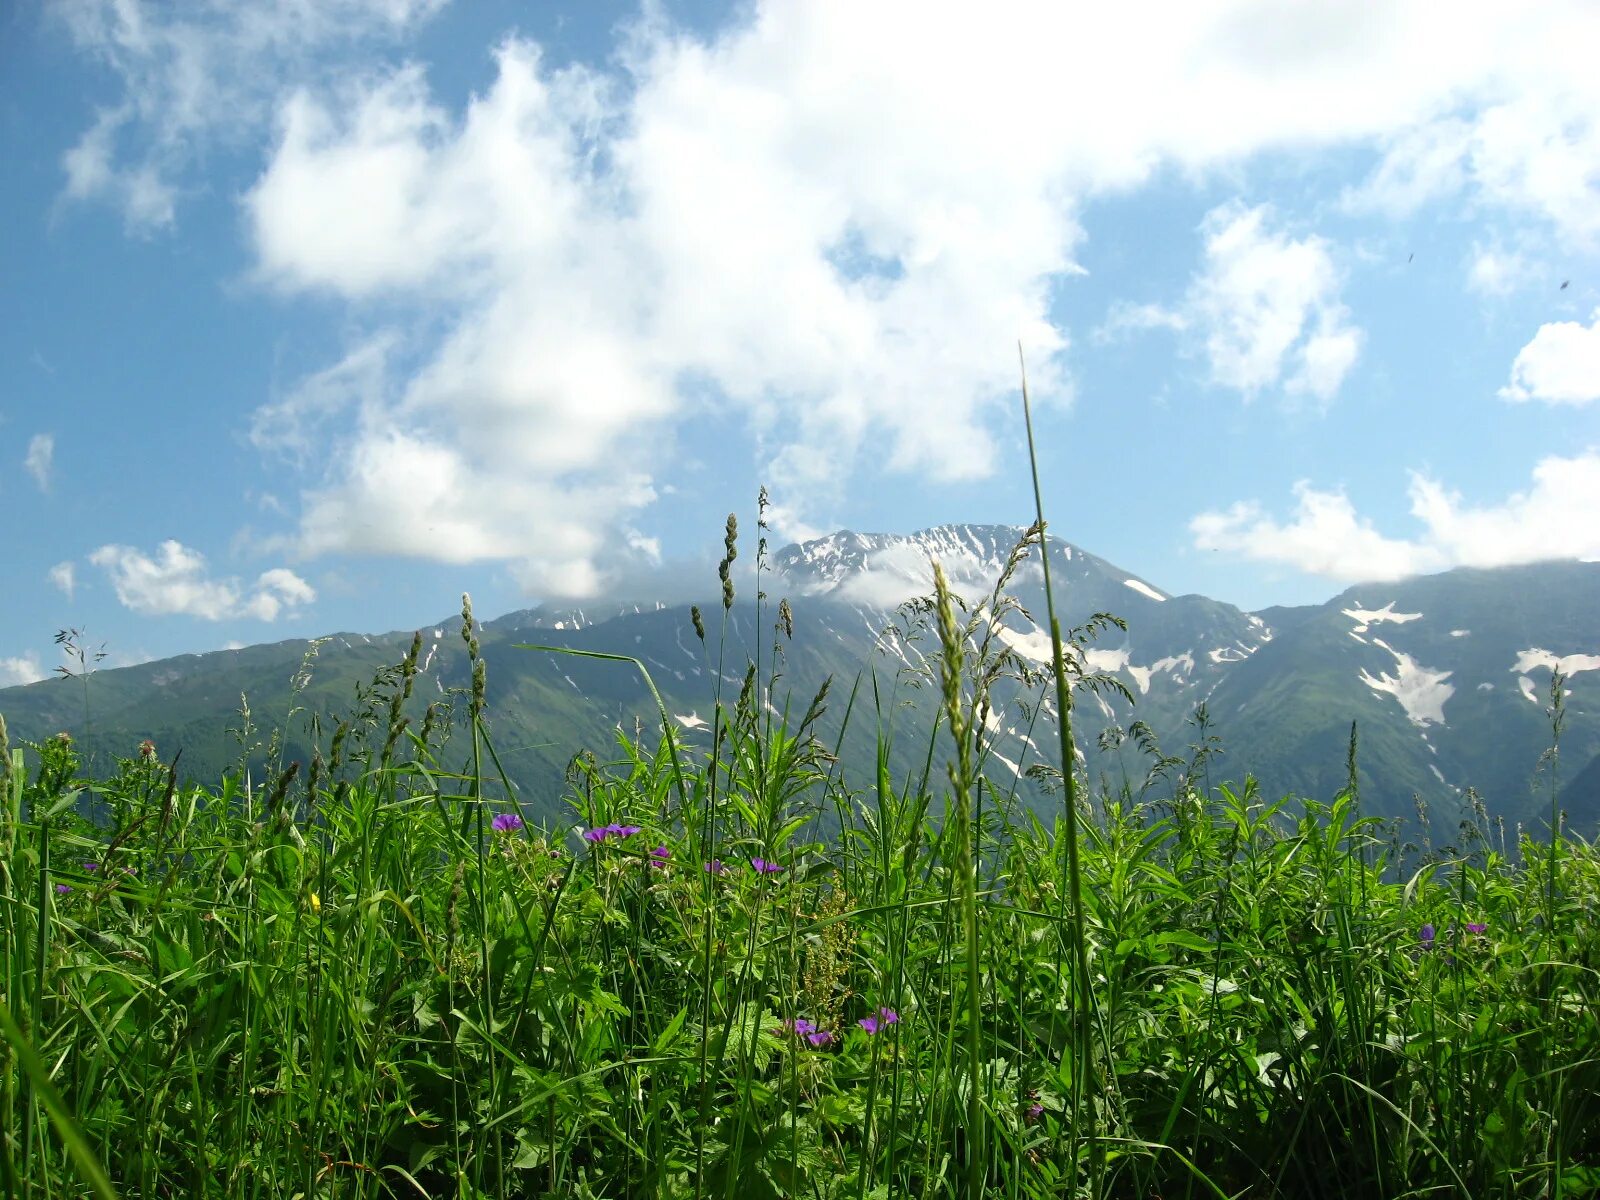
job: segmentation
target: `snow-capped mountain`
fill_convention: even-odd
[[[1050,538],[1050,567],[1058,615],[1067,630],[1105,612],[1124,619],[1126,631],[1110,624],[1078,651],[1083,670],[1115,678],[1127,692],[1080,690],[1073,722],[1092,780],[1140,786],[1150,763],[1101,731],[1144,721],[1167,753],[1186,756],[1199,735],[1191,720],[1202,703],[1225,752],[1209,772],[1213,782],[1256,774],[1265,792],[1330,799],[1344,783],[1350,722],[1358,722],[1363,810],[1409,816],[1416,795],[1452,829],[1470,785],[1507,821],[1536,822],[1550,799],[1529,784],[1552,735],[1546,711],[1552,670],[1568,676],[1562,780],[1600,756],[1600,564],[1562,563],[1446,574],[1348,590],[1326,604],[1249,612],[1199,595],[1177,596],[1070,543]],[[930,593],[935,559],[969,608],[987,597],[1023,532],[1017,527],[950,525],[906,535],[841,533],[777,550],[765,566],[759,615],[748,587],[724,619],[714,576],[705,582],[706,644],[692,630],[687,606],[632,600],[524,610],[483,623],[496,747],[526,799],[553,801],[568,759],[581,747],[607,752],[617,729],[650,728],[655,715],[636,672],[609,662],[515,649],[531,641],[631,655],[645,663],[685,738],[703,729],[719,688],[725,702],[737,693],[748,657],[771,667],[774,644],[783,648],[781,689],[798,712],[830,675],[839,697],[867,669],[893,693],[900,769],[920,764],[929,710],[899,703],[933,695],[931,689],[896,688],[906,673],[930,672],[934,636],[899,605]],[[185,766],[205,778],[240,760],[240,750],[226,733],[243,691],[258,712],[280,710],[310,644],[286,642],[96,673],[92,682],[95,740],[109,757],[152,737],[164,755],[182,746]],[[319,647],[299,707],[336,718],[353,710],[358,685],[401,657],[412,639],[409,633],[334,636]],[[1006,684],[990,721],[989,778],[1002,789],[1014,785],[1055,741],[1053,698]],[[1038,551],[1018,567],[1009,587],[1022,606],[992,629],[993,643],[1040,667],[1050,661]],[[0,706],[17,738],[37,739],[81,723],[81,695],[48,682],[0,691]],[[471,677],[455,619],[427,629],[415,704],[444,700]],[[840,746],[846,781],[872,761],[873,723],[857,717]],[[1580,831],[1594,833],[1600,799],[1581,789],[1567,796]],[[305,757],[304,730],[290,729],[286,758]],[[775,628],[781,598],[793,607],[793,634]]]

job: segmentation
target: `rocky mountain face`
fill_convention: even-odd
[[[1600,564],[1562,563],[1466,571],[1350,589],[1323,605],[1249,612],[1199,595],[1175,596],[1074,545],[1051,539],[1050,572],[1063,628],[1115,615],[1075,651],[1081,671],[1103,678],[1077,695],[1073,723],[1091,780],[1139,790],[1153,761],[1119,733],[1141,721],[1167,754],[1185,758],[1204,735],[1221,739],[1211,781],[1255,775],[1269,797],[1290,792],[1329,801],[1345,783],[1350,723],[1358,725],[1361,802],[1365,812],[1411,817],[1420,804],[1444,834],[1472,807],[1471,787],[1492,815],[1536,827],[1550,807],[1551,673],[1566,675],[1558,786],[1575,829],[1593,835],[1600,810],[1592,779],[1600,756]],[[926,759],[935,635],[915,602],[933,591],[931,563],[936,558],[969,611],[988,596],[1023,532],[1012,527],[951,525],[907,535],[840,533],[776,551],[760,577],[761,609],[743,592],[727,615],[708,586],[705,644],[693,632],[687,607],[646,600],[524,610],[483,623],[492,737],[520,794],[533,808],[556,803],[570,756],[586,747],[607,758],[621,733],[650,739],[657,717],[635,668],[518,646],[531,644],[637,656],[659,687],[679,735],[693,748],[718,697],[731,704],[753,659],[774,683],[763,702],[796,720],[826,679],[834,682],[821,736],[838,747],[845,781],[870,782],[878,732],[889,729],[897,778],[914,777]],[[262,771],[272,728],[286,730],[280,760],[308,756],[311,714],[328,730],[339,717],[379,707],[370,686],[410,645],[410,632],[276,643],[95,673],[89,684],[90,752],[127,755],[146,736],[202,778],[251,761]],[[1007,679],[997,688],[986,771],[992,784],[1045,807],[1055,803],[1026,775],[1057,740],[1050,689]],[[974,644],[1011,652],[1019,665],[1043,668],[1051,659],[1038,551],[1016,564],[1008,586],[1021,608],[975,625]],[[86,728],[82,690],[56,680],[0,691],[0,708],[19,739]],[[424,704],[450,702],[471,679],[457,617],[423,630],[421,672],[409,712],[418,724]],[[793,631],[777,628],[780,598],[792,606]]]

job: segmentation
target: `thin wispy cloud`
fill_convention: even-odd
[[[76,566],[71,560],[60,562],[51,567],[48,573],[49,581],[65,595],[69,602],[73,599],[76,589]]]
[[[120,209],[131,231],[146,235],[175,227],[184,193],[194,190],[193,169],[211,149],[245,145],[267,121],[284,82],[327,73],[328,51],[391,44],[420,26],[443,6],[445,0],[219,0],[174,5],[150,0],[56,0],[47,11],[62,24],[81,51],[102,63],[121,84],[121,100],[98,109],[91,124],[62,158],[67,200],[108,202]]]
[[[55,442],[52,434],[37,434],[30,438],[24,459],[24,468],[33,478],[41,491],[49,491],[54,458]]]

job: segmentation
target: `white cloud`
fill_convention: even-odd
[[[162,543],[153,558],[133,547],[107,544],[89,555],[89,561],[105,570],[121,603],[133,611],[146,615],[184,614],[212,621],[238,617],[249,617],[269,622],[315,600],[315,591],[302,579],[284,567],[264,571],[248,589],[235,578],[211,579],[203,555],[172,539]]]
[[[1252,560],[1286,564],[1307,573],[1343,580],[1381,580],[1401,577],[1443,565],[1415,543],[1385,537],[1359,516],[1343,491],[1319,491],[1303,480],[1295,485],[1296,508],[1292,519],[1284,524],[1265,514],[1255,501],[1236,503],[1227,510],[1201,513],[1189,523],[1197,549],[1228,551]]]
[[[1508,295],[1527,283],[1535,274],[1533,266],[1523,254],[1513,251],[1507,251],[1496,245],[1483,246],[1475,243],[1468,278],[1469,287],[1481,294],[1492,296]]]
[[[53,463],[54,437],[49,434],[39,434],[33,436],[29,441],[23,466],[34,478],[41,491],[48,491]]]
[[[62,23],[80,50],[102,63],[119,80],[123,95],[119,102],[99,109],[92,124],[63,158],[67,199],[104,200],[121,209],[130,229],[143,234],[173,225],[185,171],[214,144],[237,145],[261,127],[281,83],[325,69],[327,49],[370,46],[398,40],[440,9],[446,0],[216,0],[175,6],[162,0],[57,0],[47,11]]]
[[[37,654],[28,652],[16,657],[0,657],[0,687],[9,687],[30,684],[46,678],[46,674],[41,665]]]
[[[1383,158],[1368,179],[1345,197],[1351,209],[1409,216],[1425,204],[1464,197],[1475,205],[1539,219],[1554,238],[1592,245],[1600,230],[1600,80],[1594,70],[1591,48],[1600,36],[1600,9],[1585,3],[1558,3],[1514,11],[1485,4],[1455,10],[1461,19],[1420,31],[1431,52],[1414,60],[1419,80],[1430,94],[1427,112],[1420,121],[1398,121],[1382,136]]]
[[[1186,322],[1201,334],[1213,381],[1249,395],[1281,384],[1290,395],[1308,394],[1326,402],[1333,397],[1359,354],[1363,334],[1348,322],[1348,311],[1339,299],[1340,276],[1326,240],[1313,236],[1298,240],[1269,229],[1271,208],[1228,204],[1211,211],[1203,224],[1205,266],[1193,283],[1184,306]]]
[[[75,565],[71,560],[58,563],[49,569],[48,576],[50,582],[63,592],[69,601],[73,600],[76,584]]]
[[[1533,338],[1519,353],[1513,364],[1510,383],[1498,392],[1502,398],[1516,402],[1539,400],[1552,404],[1584,405],[1600,399],[1600,310],[1595,310],[1588,326],[1568,321],[1548,323],[1541,326]]]
[[[1167,329],[1194,339],[1206,358],[1213,382],[1251,396],[1280,385],[1289,396],[1309,395],[1325,403],[1332,399],[1359,355],[1364,334],[1349,322],[1349,311],[1339,299],[1341,276],[1326,240],[1315,235],[1297,240],[1270,228],[1274,213],[1268,205],[1249,208],[1231,202],[1210,211],[1202,224],[1204,261],[1179,308],[1118,302],[1095,334],[1096,341],[1109,341],[1129,331]]]
[[[272,123],[275,144],[245,203],[260,279],[288,294],[344,298],[362,319],[349,358],[263,409],[255,436],[282,449],[325,448],[326,476],[306,479],[295,543],[302,552],[400,552],[455,562],[506,558],[532,586],[595,586],[611,547],[660,489],[647,465],[667,459],[675,422],[698,405],[724,405],[754,433],[781,512],[799,529],[871,458],[873,466],[932,480],[982,479],[997,467],[992,415],[1016,393],[1011,346],[1022,336],[1040,400],[1067,400],[1067,333],[1049,320],[1052,287],[1076,271],[1081,206],[1170,170],[1203,179],[1270,151],[1375,150],[1384,155],[1364,202],[1395,206],[1470,188],[1478,201],[1581,227],[1589,207],[1596,12],[1580,4],[1523,10],[1472,0],[1441,24],[1431,4],[990,5],[981,21],[928,20],[907,5],[773,0],[734,7],[733,23],[707,39],[676,31],[653,5],[628,33],[615,70],[551,69],[533,44],[512,38],[499,49],[496,77],[459,112],[439,100],[419,66],[352,65],[333,51],[394,46],[439,6],[432,0],[286,0],[181,6],[81,0],[63,8],[75,37],[123,78],[126,95],[86,134],[68,190],[122,199],[136,225],[169,222],[202,146],[246,146]],[[1197,283],[1190,325],[1218,378],[1249,392],[1270,387],[1327,401],[1361,352],[1326,242],[1270,229],[1258,209],[1218,217],[1216,259]],[[326,420],[311,395],[343,397]]]
[[[1422,534],[1410,540],[1383,535],[1361,516],[1342,491],[1319,491],[1303,481],[1295,486],[1296,508],[1291,520],[1281,523],[1252,501],[1196,516],[1189,525],[1197,548],[1227,551],[1252,560],[1285,564],[1305,572],[1344,581],[1381,581],[1458,566],[1494,567],[1554,559],[1600,557],[1600,528],[1592,519],[1600,509],[1600,450],[1592,449],[1573,457],[1548,456],[1534,467],[1531,487],[1494,505],[1472,506],[1434,479],[1414,472],[1409,489],[1412,516],[1422,525]]]

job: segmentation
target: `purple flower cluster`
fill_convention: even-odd
[[[668,866],[671,850],[665,845],[660,845],[650,851],[649,861],[651,866],[657,868],[662,868]]]
[[[641,827],[634,825],[614,824],[603,827],[592,828],[584,831],[581,837],[592,843],[600,843],[612,837],[624,838],[635,835],[642,831]]]
[[[523,828],[524,822],[520,815],[513,813],[503,813],[495,816],[491,824],[493,830],[498,833],[508,833]]]
[[[869,1035],[875,1035],[881,1030],[898,1023],[901,1019],[895,1010],[885,1007],[879,1007],[874,1014],[861,1019],[856,1023]]]
[[[832,1032],[821,1029],[808,1019],[796,1018],[785,1022],[780,1028],[780,1032],[791,1031],[796,1035],[805,1038],[813,1047],[820,1048],[832,1042],[835,1036]]]
[[[751,860],[751,867],[758,874],[776,874],[784,869],[782,865],[758,857]]]

